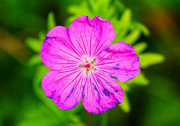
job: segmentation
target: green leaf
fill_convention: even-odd
[[[55,13],[51,12],[48,14],[47,25],[48,31],[50,31],[54,26],[55,28],[56,24],[54,14]]]
[[[115,39],[112,44],[117,42],[121,41],[124,36],[126,35],[129,30],[129,28],[131,20],[131,11],[130,9],[126,9],[123,13],[121,17],[121,20],[117,20],[116,18],[112,18],[111,21],[113,26],[115,30],[116,35],[115,38]]]
[[[38,53],[40,53],[41,44],[42,42],[36,39],[33,38],[29,38],[25,40],[26,45],[34,51]]]
[[[128,97],[127,96],[126,92],[124,92],[124,96],[123,101],[121,104],[118,104],[121,109],[125,112],[127,113],[130,112],[131,109]]]
[[[41,44],[42,44],[43,40],[44,39],[45,39],[46,34],[42,32],[39,32],[38,37]]]
[[[36,100],[35,104],[27,104],[26,102],[25,106],[26,106],[24,110],[22,110],[22,113],[24,118],[22,119],[21,120],[18,124],[18,126],[56,126],[60,125],[65,126],[63,125],[71,122],[68,120],[68,116],[66,114],[67,112],[59,110],[60,114],[63,118],[60,117],[55,115],[52,111],[40,102],[39,104]],[[34,101],[29,102],[28,100],[28,103],[32,103]],[[62,119],[65,118],[64,120]]]
[[[45,66],[46,65],[42,65],[38,67],[37,70],[37,71],[34,77],[33,82],[33,88],[35,92],[35,93],[44,104],[52,111],[58,116],[61,116],[59,115],[59,111],[58,107],[56,107],[55,103],[46,97],[44,92],[43,91],[42,87],[41,86],[41,82],[44,76],[50,69]]]
[[[95,1],[96,0],[87,0],[87,1],[91,8],[94,12],[97,12],[98,7]]]
[[[147,43],[145,42],[141,42],[139,43],[135,45],[134,44],[134,48],[137,54],[139,54],[143,52],[147,47]]]
[[[137,41],[137,40],[140,36],[140,30],[135,29],[133,30],[132,30],[130,34],[129,34],[120,40],[123,42],[127,42],[126,43],[131,45]]]
[[[109,4],[111,0],[96,0],[95,5],[90,5],[92,6],[96,6],[96,10],[98,11],[94,12],[103,18],[107,18],[106,19],[112,14],[108,11],[110,9]]]
[[[140,29],[145,36],[149,36],[150,34],[149,30],[148,29],[144,24],[136,22],[137,23],[132,23],[136,28]]]
[[[149,66],[163,62],[165,58],[164,57],[163,55],[155,53],[149,53],[151,52],[147,53],[144,53],[139,55],[140,59],[141,68],[147,68]]]
[[[41,85],[41,82],[44,76],[50,69],[45,66],[46,65],[41,65],[37,67],[37,71],[35,75],[34,76],[33,83],[33,87],[36,94],[39,98],[43,98],[45,96],[42,89],[40,85]]]
[[[42,63],[42,61],[39,54],[37,55],[35,55],[30,58],[28,64],[30,66],[36,65]]]
[[[132,16],[131,11],[130,9],[125,9],[125,10],[121,18],[121,24],[122,22],[121,26],[123,26],[123,30],[120,31],[121,34],[117,35],[121,38],[122,37],[128,32],[130,23],[131,21],[131,14]],[[119,25],[120,25],[120,24],[119,23]]]
[[[68,18],[68,22],[71,23],[72,21],[72,19],[74,19],[83,15],[87,15],[91,18],[92,18],[97,15],[94,15],[94,12],[91,10],[90,9],[87,2],[85,1],[86,2],[82,2],[82,4],[78,6],[74,5],[68,7],[68,11],[73,14],[75,14],[73,16]],[[72,18],[73,17],[75,18]]]
[[[114,7],[115,5],[118,9],[119,10],[121,11],[122,10],[125,8],[124,4],[118,0],[114,0]]]
[[[96,0],[96,6],[99,7],[103,6],[104,8],[108,8],[111,1],[112,0]],[[103,9],[102,7],[101,9]],[[102,3],[103,3],[103,4],[102,5]]]
[[[143,86],[147,86],[149,84],[149,80],[145,77],[143,73],[142,72],[133,79],[127,82],[127,83],[132,84],[140,85]]]
[[[125,92],[130,91],[130,89],[128,83],[126,81],[125,83],[117,81],[120,85],[122,87],[123,91],[127,91]]]
[[[48,106],[48,110],[49,110],[57,116],[59,117],[57,118],[61,118],[62,121],[65,121],[66,119],[66,117],[61,113],[64,112],[66,113],[66,116],[74,116],[74,114],[82,108],[82,103],[77,105],[76,107],[71,110],[70,110],[66,112],[62,110],[59,109],[53,101],[46,97],[44,92],[41,86],[41,82],[44,76],[50,69],[43,65],[42,65],[38,67],[37,70],[37,71],[34,77],[33,82],[33,86],[35,93],[39,98],[46,106],[47,108]],[[74,121],[78,121],[76,117],[76,120],[72,120]]]
[[[77,18],[79,16],[72,16],[67,19],[67,23],[66,27],[68,27],[68,29],[73,20]]]
[[[130,89],[128,84],[126,83],[128,82],[123,83],[125,82],[121,82],[115,79],[113,79],[117,82],[118,82],[124,91],[129,91]]]
[[[67,10],[68,12],[73,14],[77,14],[81,13],[79,7],[80,9],[80,7],[76,5],[72,5],[68,7]]]

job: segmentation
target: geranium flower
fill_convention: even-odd
[[[121,82],[125,82],[132,79],[140,73],[140,67],[139,58],[136,53],[133,47],[123,42],[119,42],[114,44],[110,46],[111,42],[114,40],[115,34],[113,27],[109,21],[97,16],[90,20],[87,16],[81,16],[74,20],[71,25],[70,29],[61,26],[57,26],[50,30],[43,42],[41,49],[41,58],[44,64],[51,69],[44,77],[42,81],[42,87],[44,91],[46,96],[55,102],[57,106],[61,109],[66,110],[74,108],[82,99],[83,105],[86,110],[91,113],[96,114],[102,113],[107,110],[113,108],[116,104],[120,104],[123,100],[124,95],[123,91],[121,87],[115,80],[115,79]]]

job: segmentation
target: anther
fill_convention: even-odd
[[[86,77],[88,75],[89,71],[89,69],[86,69]]]

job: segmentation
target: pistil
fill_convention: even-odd
[[[85,68],[90,69],[91,64],[89,64],[91,63],[87,64],[86,63]]]

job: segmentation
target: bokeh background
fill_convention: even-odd
[[[0,109],[0,126],[89,126],[153,126],[180,126],[180,84],[180,35],[180,1],[178,0],[127,0],[49,0],[51,1],[37,0],[26,1],[22,0],[0,0]],[[42,63],[39,57],[40,46],[47,32],[55,25],[69,26],[72,20],[81,15],[86,15],[92,18],[97,15],[103,18],[110,20],[114,27],[116,32],[115,42],[120,41],[124,41],[134,46],[140,57],[140,61],[142,66],[142,74],[135,79],[127,83],[120,83],[126,95],[122,105],[118,105],[114,108],[100,115],[94,115],[87,113],[82,106],[82,102],[73,109],[68,111],[59,110],[52,101],[45,97],[40,85],[43,76],[49,70]]]

